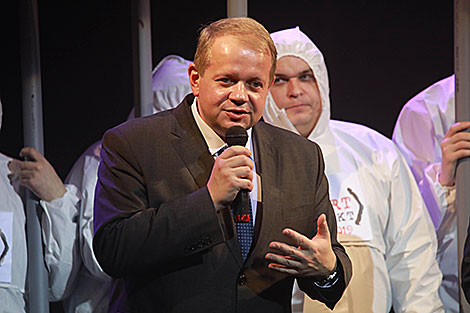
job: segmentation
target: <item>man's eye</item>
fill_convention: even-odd
[[[313,75],[311,74],[306,74],[299,76],[299,79],[305,81],[315,81],[315,79]]]
[[[253,88],[262,88],[263,86],[263,84],[261,82],[257,81],[253,81],[248,84]]]
[[[218,81],[224,84],[230,84],[231,82],[232,81],[228,78],[222,78],[218,79]]]
[[[286,80],[282,78],[278,77],[277,76],[274,80],[274,84],[278,84],[281,83],[286,82]]]

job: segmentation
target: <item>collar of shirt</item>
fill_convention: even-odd
[[[196,96],[191,106],[191,110],[194,118],[198,127],[201,132],[206,143],[209,149],[209,152],[213,155],[219,150],[226,144],[222,138],[208,125],[206,123],[201,117],[198,112],[197,105],[197,98]],[[247,148],[253,153],[251,148],[252,146],[251,142],[252,138],[251,134],[253,133],[251,128],[247,130],[248,137],[247,144],[244,146]]]

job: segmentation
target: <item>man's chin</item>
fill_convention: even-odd
[[[234,126],[238,126],[242,127],[247,130],[251,128],[257,122],[258,122],[261,117],[261,116],[257,119],[259,120],[253,121],[253,120],[251,116],[241,119],[237,120],[230,119],[232,120],[225,120],[224,123],[221,124],[223,129],[224,134],[230,128]]]
[[[313,118],[310,114],[308,114],[301,112],[303,113],[293,114],[287,114],[288,119],[289,119],[294,126],[298,124],[306,124],[311,122]]]
[[[227,129],[228,129],[234,126],[239,126],[245,128],[243,129],[248,129],[253,125],[250,125],[250,123],[246,121],[241,121],[233,122],[234,121],[227,123],[226,128]]]

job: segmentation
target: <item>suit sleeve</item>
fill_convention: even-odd
[[[337,258],[337,265],[338,281],[332,286],[328,288],[321,288],[314,284],[315,280],[311,278],[297,278],[299,288],[311,298],[322,302],[332,310],[338,301],[339,301],[351,278],[352,272],[352,267],[351,262],[342,245],[337,240],[337,233],[336,218],[329,199],[328,186],[328,181],[324,172],[324,163],[322,153],[316,144],[319,163],[318,174],[316,184],[316,202],[315,215],[319,216],[324,212],[327,217],[327,221],[330,233],[332,248]]]
[[[131,146],[130,141],[118,128],[106,133],[104,137],[97,185],[95,193],[94,220],[95,235],[93,241],[93,250],[102,269],[112,277],[120,278],[131,275],[157,271],[161,268],[167,267],[224,241],[224,233],[219,220],[221,212],[216,212],[206,186],[162,203],[155,207],[149,207],[148,188],[153,187],[147,185],[141,165]],[[173,180],[170,168],[166,179]],[[181,190],[175,190],[175,194],[181,194]]]

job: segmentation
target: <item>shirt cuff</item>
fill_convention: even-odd
[[[339,277],[338,272],[336,264],[335,267],[333,271],[329,276],[324,279],[320,281],[314,281],[314,283],[317,287],[325,289],[333,286],[339,281]]]

